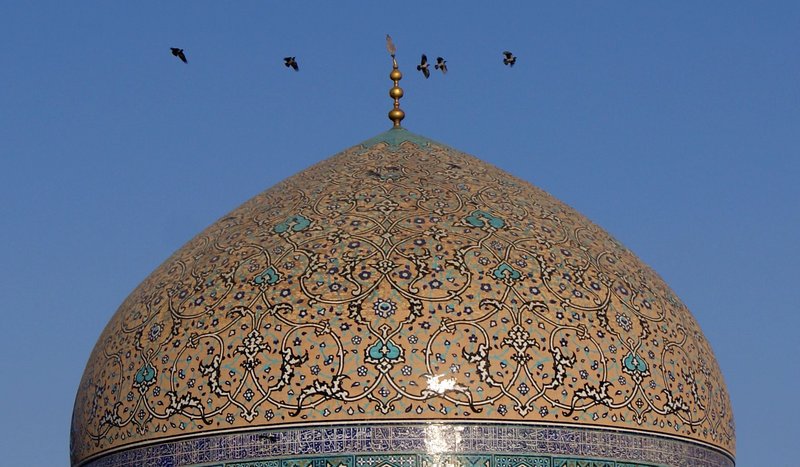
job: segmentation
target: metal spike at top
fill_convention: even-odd
[[[396,48],[392,40],[391,36],[387,34],[386,39],[386,44],[387,50],[392,57],[394,58],[394,57],[396,53]]]
[[[390,90],[389,94],[394,100],[393,108],[388,115],[390,120],[392,120],[394,128],[400,128],[401,126],[400,122],[404,119],[405,115],[404,111],[400,109],[399,100],[403,95],[403,90],[399,86],[399,82],[402,78],[402,74],[399,70],[395,55],[396,55],[396,48],[392,40],[391,36],[387,34],[386,39],[386,46],[388,51],[392,58],[393,71],[389,75],[395,85]]]

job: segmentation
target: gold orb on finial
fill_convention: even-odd
[[[389,119],[393,121],[394,123],[394,127],[401,127],[400,122],[404,119],[405,115],[404,111],[398,108],[397,109],[393,109],[388,113]]]
[[[396,53],[396,48],[391,38],[387,33],[386,40],[386,44],[387,50],[391,56],[393,68],[390,74],[390,79],[393,81],[394,85],[389,92],[390,97],[392,97],[394,101],[393,109],[388,113],[389,119],[393,121],[393,125],[396,129],[401,127],[400,123],[406,115],[400,108],[399,103],[399,99],[403,97],[403,90],[399,86],[399,82],[402,78],[402,74],[400,71],[395,57]]]

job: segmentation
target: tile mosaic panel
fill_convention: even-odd
[[[355,426],[318,429],[294,429],[281,432],[238,433],[169,442],[165,445],[146,446],[106,455],[86,463],[85,467],[189,466],[220,465],[242,467],[573,467],[581,466],[643,467],[733,467],[733,461],[719,450],[683,441],[630,433],[556,427],[539,427],[496,425],[438,425]],[[326,441],[332,438],[340,439],[340,443],[332,444]],[[333,445],[337,450],[328,450]]]
[[[651,269],[589,220],[537,188],[468,155],[403,130],[393,130],[320,163],[254,197],[190,241],[147,278],[123,303],[98,341],[82,379],[73,414],[71,452],[73,464],[131,446],[175,439],[290,426],[307,428],[303,436],[315,436],[315,427],[364,421],[557,424],[620,429],[678,437],[734,452],[734,429],[729,398],[711,349],[688,310]],[[515,441],[541,452],[576,456],[603,451],[616,460],[616,446],[584,441],[578,433],[559,432],[558,437]],[[344,451],[349,437],[292,439],[294,456]],[[369,438],[376,452],[415,452],[419,428],[410,428],[409,437]],[[203,458],[206,449],[173,452],[177,462]],[[495,441],[479,438],[474,442],[485,447]]]
[[[494,467],[552,467],[552,459],[548,456],[504,456],[498,455],[494,457]]]
[[[419,456],[418,462],[419,467],[492,467],[494,464],[492,456],[484,454],[480,455],[435,454],[437,455],[424,454]]]

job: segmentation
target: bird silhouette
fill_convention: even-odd
[[[284,59],[285,65],[287,68],[291,68],[295,71],[299,71],[299,67],[295,57],[285,57]]]
[[[420,65],[417,66],[417,70],[422,72],[426,79],[430,77],[429,65],[427,61],[427,56],[424,54],[422,54],[421,59]]]
[[[512,54],[512,52],[508,51],[504,51],[503,54],[506,57],[503,59],[503,63],[511,67],[515,64],[517,57]]]
[[[188,63],[187,59],[184,53],[184,50],[180,48],[176,48],[172,47],[170,49],[172,54],[177,57],[182,61],[185,63]]]
[[[445,61],[443,57],[437,57],[435,67],[435,69],[440,70],[443,74],[447,74],[447,70],[446,59]]]

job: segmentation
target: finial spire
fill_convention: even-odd
[[[396,48],[391,37],[387,33],[386,40],[386,46],[388,51],[392,58],[393,71],[390,74],[390,79],[393,81],[394,85],[390,90],[389,94],[394,100],[393,108],[388,115],[390,120],[392,120],[394,128],[400,128],[401,126],[400,122],[404,119],[405,115],[404,111],[400,109],[399,99],[403,97],[403,90],[399,86],[399,82],[402,78],[402,73],[399,71],[397,62],[395,57],[396,53]]]

